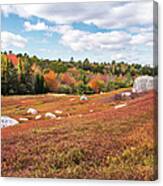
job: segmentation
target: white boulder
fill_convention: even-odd
[[[45,117],[51,119],[55,119],[56,117],[56,115],[50,112],[47,112],[45,115]]]
[[[42,116],[40,115],[36,115],[35,118],[35,120],[37,120],[41,119]]]
[[[55,110],[55,114],[62,114],[64,112],[60,110]]]
[[[132,93],[130,92],[122,92],[121,95],[123,97],[130,97]]]
[[[28,118],[19,118],[19,121],[28,121]]]
[[[117,109],[127,106],[127,104],[125,102],[124,104],[120,104],[115,106],[114,108]]]
[[[87,101],[88,99],[86,95],[82,95],[80,98],[80,101]]]
[[[37,110],[33,108],[29,108],[27,111],[28,114],[33,114],[34,115],[38,114],[38,111]]]
[[[10,117],[6,116],[1,116],[1,128],[11,126],[18,124],[20,123],[16,120]]]

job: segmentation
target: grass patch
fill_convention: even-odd
[[[70,149],[68,150],[70,151],[66,152],[64,150],[64,152],[57,154],[56,155],[54,159],[54,164],[52,166],[55,171],[57,171],[59,169],[64,169],[62,168],[66,169],[65,168],[70,171],[70,169],[72,169],[78,165],[83,161],[84,161],[85,155],[85,154],[84,150],[76,147],[74,147]]]
[[[138,147],[132,147],[126,148],[123,152],[118,155],[110,155],[106,157],[106,165],[108,166],[103,167],[103,170],[102,170],[104,174],[113,178],[114,179],[119,179],[125,175],[126,177],[126,179],[142,179],[146,180],[147,177],[151,179],[149,180],[153,180],[154,178],[154,174],[153,172],[151,173],[152,168],[154,171],[154,167],[156,160],[156,156],[153,149],[145,145],[146,146]]]

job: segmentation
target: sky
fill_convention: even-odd
[[[68,60],[72,57],[76,60],[83,60],[87,58],[92,62],[109,62],[113,60],[120,61],[124,61],[129,63],[152,64],[153,62],[153,31],[157,29],[155,25],[153,26],[153,1],[129,2],[107,2],[70,3],[38,4],[1,5],[1,46],[3,51],[7,51],[11,50],[15,53],[27,53],[30,55],[36,55],[41,58],[47,59],[56,59],[60,58],[64,60]]]

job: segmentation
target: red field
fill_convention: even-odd
[[[113,95],[118,92],[113,92],[105,94],[89,96],[87,101],[81,102],[78,96],[56,96],[51,94],[34,96],[24,96],[2,97],[2,114],[16,118],[25,117],[29,118],[29,121],[10,127],[3,128],[1,131],[2,141],[2,176],[31,177],[80,178],[103,179],[125,179],[148,180],[154,180],[156,177],[156,159],[155,129],[156,129],[154,105],[155,93],[151,91],[145,94],[130,100],[118,101],[113,99]],[[60,115],[60,120],[43,118],[36,121],[33,116],[25,114],[29,107],[36,108],[42,115],[48,112],[54,112],[56,110],[61,110],[64,112]],[[122,103],[127,103],[126,107],[115,109],[114,106]]]

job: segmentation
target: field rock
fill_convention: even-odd
[[[71,98],[70,101],[74,101],[75,99],[76,98]]]
[[[132,93],[130,92],[122,92],[121,95],[123,97],[131,97]]]
[[[47,112],[45,115],[45,117],[51,119],[55,119],[56,117],[56,115],[50,112]]]
[[[33,114],[34,115],[38,114],[38,111],[37,110],[33,108],[29,108],[27,111],[28,114]]]
[[[62,118],[61,117],[57,117],[56,120],[61,120]]]
[[[28,121],[30,119],[26,118],[19,118],[19,121]]]
[[[35,118],[35,120],[37,120],[41,119],[42,115],[36,115]]]
[[[148,90],[157,89],[156,86],[157,80],[156,76],[155,78],[151,76],[145,75],[146,76],[141,76],[136,78],[134,82],[132,92],[135,93],[140,93],[148,91]]]
[[[1,116],[1,128],[11,126],[18,124],[20,123],[16,120],[10,117],[6,116]]]
[[[114,95],[114,99],[117,100],[122,100],[131,99],[132,98],[132,94],[134,93],[127,91],[123,92],[122,92]]]
[[[55,114],[62,114],[64,112],[60,110],[55,110]]]
[[[117,109],[127,106],[127,104],[125,102],[124,104],[120,104],[115,106],[114,108]]]
[[[86,95],[82,95],[80,98],[80,101],[87,101],[88,99]]]

